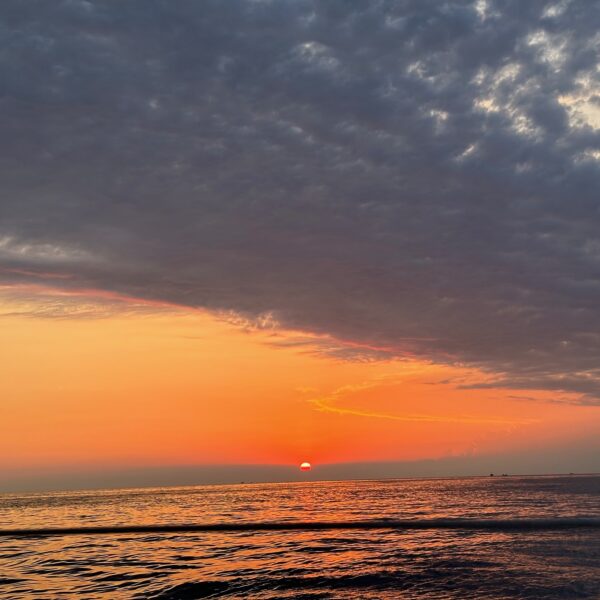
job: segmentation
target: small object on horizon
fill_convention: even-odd
[[[305,472],[310,471],[312,467],[310,463],[305,461],[306,462],[301,463],[300,468],[301,471]]]
[[[489,477],[490,475],[490,477],[494,477],[494,473],[490,473]]]

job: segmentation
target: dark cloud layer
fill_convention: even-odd
[[[587,403],[600,396],[600,132],[598,128],[600,4],[587,2],[398,0],[372,2],[285,0],[178,1],[4,0],[0,7],[0,166],[2,181],[0,209],[0,263],[6,268],[71,274],[56,282],[62,286],[91,286],[147,298],[237,312],[250,318],[268,313],[285,326],[329,334],[390,352],[476,365],[498,375],[498,385],[580,392]]]

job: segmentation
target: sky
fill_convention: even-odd
[[[488,472],[600,472],[600,68],[600,4],[579,1],[455,0],[338,1],[280,0],[181,1],[4,0],[0,7],[0,451],[0,490],[275,479],[484,474]],[[315,466],[309,475],[297,472],[304,459]]]

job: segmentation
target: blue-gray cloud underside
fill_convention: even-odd
[[[0,260],[4,268],[72,274],[73,278],[57,280],[61,286],[91,286],[154,299],[254,316],[270,312],[284,325],[430,359],[473,364],[498,375],[498,385],[579,392],[586,403],[600,396],[600,247],[599,232],[600,131],[594,117],[600,109],[598,60],[600,4],[584,2],[414,0],[391,2],[229,0],[96,2],[85,0],[23,2],[4,0],[0,6],[1,146]],[[4,272],[3,279],[29,277]]]

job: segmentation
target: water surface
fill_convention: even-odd
[[[87,535],[0,539],[0,598],[141,598],[170,599],[214,598],[426,598],[431,599],[600,598],[600,532],[597,528],[556,531],[480,531],[458,530],[379,530],[288,531]],[[600,517],[600,477],[510,477],[431,480],[403,480],[267,484],[0,495],[0,528],[241,522],[348,521],[379,519],[481,518],[500,520],[530,518]]]

